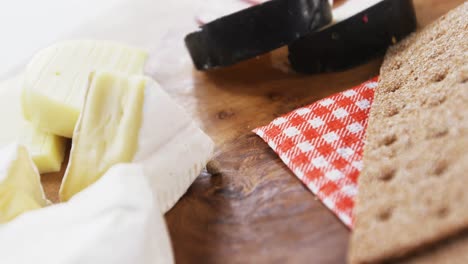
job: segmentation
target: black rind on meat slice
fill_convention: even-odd
[[[255,57],[291,43],[304,35],[319,29],[330,23],[332,19],[331,8],[328,0],[272,0],[217,19],[201,27],[198,31],[188,34],[185,38],[185,42],[197,70],[204,70],[231,65],[241,61]]]
[[[373,58],[384,54],[388,47],[406,36],[415,30],[417,25],[415,13],[413,4],[411,0],[384,0],[363,11],[325,29],[321,31],[310,34],[301,38],[289,45],[289,60],[292,67],[295,71],[303,73],[317,73],[339,71],[345,70],[366,62]]]

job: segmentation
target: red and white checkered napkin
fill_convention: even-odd
[[[377,77],[354,88],[321,100],[276,119],[266,126],[255,129],[254,132],[264,139],[273,150],[278,154],[281,159],[304,184],[331,210],[349,227],[353,225],[352,212],[354,205],[354,199],[357,193],[357,179],[362,167],[362,155],[364,143],[364,139],[370,108],[373,101],[374,90],[377,85]]]

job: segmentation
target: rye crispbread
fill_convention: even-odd
[[[349,263],[377,263],[401,257],[468,229],[468,137],[468,1],[435,22],[389,49],[381,69],[379,84],[371,111],[363,160],[363,169],[358,182],[359,190],[354,213],[355,223],[350,246]],[[455,243],[446,250],[442,248],[438,253],[434,251],[428,252],[443,258],[447,257],[446,252],[461,252],[467,248],[468,239],[462,240],[461,244]],[[412,260],[427,263],[424,255]]]
[[[460,236],[451,239],[445,240],[441,243],[436,243],[436,246],[431,246],[426,249],[403,260],[395,261],[401,264],[464,264],[468,263],[468,234],[465,233]]]

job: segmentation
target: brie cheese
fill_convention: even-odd
[[[0,247],[3,251],[0,255],[0,264],[27,264],[36,263],[59,264],[89,263],[112,264],[126,264],[130,263],[149,264],[157,263],[166,264],[174,263],[171,245],[164,219],[157,204],[153,198],[153,193],[144,175],[141,166],[130,164],[118,164],[109,169],[97,182],[65,203],[52,205],[42,209],[26,213],[6,224],[0,226]]]
[[[12,143],[0,149],[0,223],[8,222],[24,212],[40,208],[46,206],[48,202],[45,196],[40,180],[40,176],[25,146]]]
[[[36,128],[29,122],[24,119],[21,108],[21,99],[22,75],[0,83],[0,122],[4,124],[0,130],[0,147],[4,146],[12,142],[18,142],[26,146],[40,173],[56,172],[60,170],[64,155],[65,147],[67,143],[67,139],[41,131]]]
[[[148,54],[143,51],[115,43],[99,41],[91,41],[81,40],[79,41],[67,41],[55,44],[41,51],[35,55],[27,67],[25,74],[23,98],[23,109],[25,117],[37,127],[52,134],[71,137],[83,104],[89,75],[94,70],[106,70],[120,72],[127,74],[141,74]]]
[[[214,145],[210,138],[200,130],[179,105],[178,105],[161,89],[157,83],[147,77],[139,76],[129,76],[105,72],[96,72],[92,78],[81,116],[74,133],[74,138],[70,156],[70,160],[60,190],[60,200],[66,201],[96,181],[113,165],[122,162],[130,162],[141,164],[159,203],[160,208],[164,212],[170,209],[185,192],[211,157]]]

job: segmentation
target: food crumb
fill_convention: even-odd
[[[369,19],[367,14],[365,15],[364,15],[362,19],[364,23],[368,23]]]

